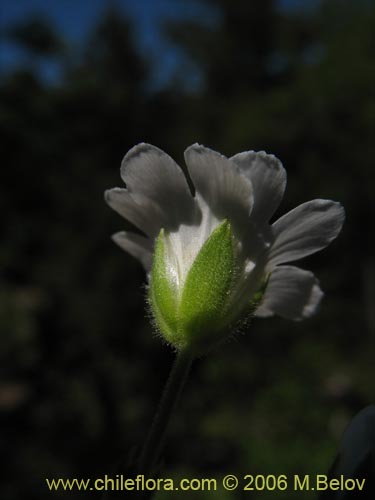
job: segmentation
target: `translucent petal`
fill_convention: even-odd
[[[192,196],[187,183],[186,178],[182,170],[172,158],[161,150],[151,145],[142,143],[134,147],[125,155],[121,167],[121,175],[131,196],[137,203],[142,204],[148,199],[151,205],[157,206],[162,214],[162,219],[159,223],[159,228],[163,227],[168,230],[177,230],[180,224],[191,224],[196,222],[200,215],[195,200]],[[150,212],[150,219],[154,214]]]
[[[185,160],[191,177],[195,186],[197,192],[205,201],[212,211],[214,216],[220,220],[228,219],[236,236],[241,235],[246,228],[248,219],[251,212],[253,200],[252,189],[250,181],[244,176],[236,165],[225,157],[214,151],[196,144],[189,147],[185,152]]]
[[[120,247],[134,257],[140,261],[147,272],[151,269],[152,259],[152,255],[153,249],[151,240],[135,233],[122,231],[122,232],[115,233],[112,237],[113,241]]]
[[[139,229],[152,238],[156,237],[164,221],[165,217],[164,211],[156,204],[152,200],[138,196],[136,201],[128,190],[123,188],[114,188],[105,191],[105,199],[109,206]]]
[[[292,261],[299,259],[316,252],[326,247],[340,233],[345,216],[344,209],[339,203],[329,200],[316,199],[300,205],[277,220],[272,226],[275,239],[270,252],[270,258],[268,267],[272,269],[275,265]]]
[[[254,202],[251,216],[253,220],[261,222],[268,222],[280,203],[284,194],[286,183],[286,172],[281,163],[274,155],[268,154],[262,151],[261,152],[247,151],[238,154],[230,158],[241,170],[250,181],[252,185],[253,189]]]
[[[271,275],[262,303],[256,311],[255,315],[261,317],[267,317],[276,314],[287,319],[298,320],[308,317],[314,314],[318,306],[323,295],[318,282],[313,273],[291,266],[281,266],[275,268]]]

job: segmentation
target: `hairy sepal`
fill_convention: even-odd
[[[153,266],[151,271],[149,295],[152,311],[158,328],[165,339],[178,349],[187,348],[199,355],[209,350],[212,346],[221,341],[229,326],[227,321],[229,304],[236,272],[236,246],[229,221],[224,220],[211,234],[203,245],[188,272],[185,281],[179,290],[170,268],[165,246],[165,233],[161,231],[156,241]]]

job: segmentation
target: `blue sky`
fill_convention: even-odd
[[[212,11],[203,7],[193,0],[52,0],[0,0],[0,27],[2,32],[11,24],[24,20],[34,14],[42,14],[52,21],[59,33],[74,47],[84,40],[102,13],[108,6],[115,5],[131,18],[135,31],[136,42],[141,52],[148,55],[152,61],[157,61],[153,68],[153,78],[155,86],[163,86],[171,76],[175,67],[178,63],[179,55],[178,51],[164,40],[161,34],[160,24],[166,20],[198,17],[205,23],[215,22],[215,16]],[[0,68],[2,72],[7,71],[13,67],[23,63],[25,55],[13,45],[0,38]],[[278,0],[284,9],[310,4],[311,0]],[[40,68],[46,78],[54,78],[56,70],[50,63]]]

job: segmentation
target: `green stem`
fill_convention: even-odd
[[[152,473],[155,465],[161,453],[168,425],[184,386],[194,358],[188,350],[180,350],[177,354],[176,358],[163,392],[159,405],[159,407],[140,455],[138,466],[139,472],[146,476]]]

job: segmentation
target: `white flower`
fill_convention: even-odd
[[[120,232],[113,235],[114,241],[122,248],[141,261],[147,272],[150,282],[150,301],[157,325],[166,339],[179,348],[194,344],[197,350],[206,350],[206,346],[223,337],[242,317],[251,312],[257,316],[266,317],[276,314],[288,319],[299,320],[312,315],[316,310],[323,294],[313,273],[286,264],[309,255],[327,246],[340,232],[344,219],[344,210],[340,204],[330,200],[316,199],[300,205],[270,225],[269,221],[282,199],[286,184],[286,172],[278,159],[267,153],[247,151],[228,158],[196,143],[185,150],[185,161],[196,193],[192,195],[184,173],[171,157],[156,147],[146,144],[138,144],[127,153],[121,165],[121,176],[127,187],[106,190],[106,200],[110,206],[144,233]]]

